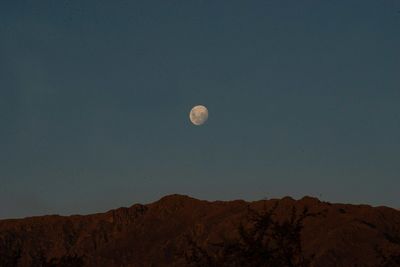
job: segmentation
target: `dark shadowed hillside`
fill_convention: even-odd
[[[136,204],[128,208],[121,208],[104,213],[82,216],[47,216],[0,221],[0,267],[21,266],[188,266],[187,255],[192,247],[188,240],[200,247],[206,249],[214,244],[239,238],[239,224],[247,225],[249,210],[261,213],[275,207],[274,220],[283,222],[290,218],[293,208],[299,212],[305,209],[316,216],[305,217],[301,231],[301,241],[304,257],[311,259],[311,266],[331,267],[336,266],[399,266],[400,242],[400,211],[385,207],[373,207],[365,205],[355,205],[333,204],[322,202],[314,198],[306,197],[298,201],[288,198],[252,202],[238,201],[224,202],[220,201],[212,202],[203,201],[180,195],[170,195],[152,204],[144,205]]]

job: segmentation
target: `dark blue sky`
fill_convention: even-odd
[[[296,198],[306,195],[312,195],[328,201],[400,206],[400,1],[281,1],[176,1],[105,1],[58,1],[8,0],[0,2],[0,218],[56,213],[61,214],[98,212],[122,206],[153,201],[166,194],[179,193],[210,200],[243,198],[251,200],[289,195]],[[209,121],[201,127],[191,126],[187,114],[195,104],[204,104],[210,109]]]

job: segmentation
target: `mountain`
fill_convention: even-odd
[[[238,225],[247,221],[249,210],[260,212],[270,210],[275,206],[275,220],[283,220],[290,217],[293,209],[300,212],[306,208],[315,215],[304,219],[304,227],[301,232],[301,242],[304,254],[312,260],[311,266],[325,267],[378,266],[383,258],[393,255],[400,255],[400,211],[386,207],[373,207],[366,205],[333,204],[309,197],[296,200],[289,197],[251,202],[246,202],[241,200],[208,202],[180,195],[170,195],[148,205],[136,204],[128,208],[120,208],[103,213],[83,216],[60,216],[54,215],[16,219],[0,220],[0,267],[19,266],[158,266],[187,266],[185,255],[189,248],[188,237],[203,246],[220,242],[226,239],[233,239],[238,236]],[[398,266],[395,259],[390,266]]]

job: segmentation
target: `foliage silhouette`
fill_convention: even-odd
[[[189,249],[185,256],[186,261],[189,266],[198,267],[215,267],[219,266],[242,267],[306,267],[310,266],[312,256],[308,258],[304,256],[301,243],[301,232],[303,228],[303,221],[309,217],[319,215],[308,212],[307,207],[298,215],[296,208],[293,207],[289,218],[282,221],[275,218],[275,213],[278,203],[271,209],[260,213],[249,208],[248,215],[248,221],[247,228],[242,222],[237,228],[239,238],[232,240],[226,239],[222,242],[215,244],[209,244],[203,247],[194,241],[192,237],[188,237],[188,244]]]

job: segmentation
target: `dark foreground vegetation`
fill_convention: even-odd
[[[248,221],[240,224],[237,230],[238,238],[231,240],[225,240],[222,242],[209,244],[202,246],[195,242],[193,237],[188,236],[188,245],[189,249],[185,256],[188,266],[199,267],[278,267],[310,267],[314,255],[310,255],[306,256],[302,248],[301,239],[301,235],[304,220],[310,217],[321,215],[316,213],[310,213],[306,207],[299,215],[293,206],[290,218],[280,221],[274,218],[275,212],[277,204],[271,209],[259,214],[256,210],[249,209]],[[400,266],[400,254],[396,254],[386,255],[377,248],[376,251],[381,261],[379,267],[396,267]],[[400,238],[396,242],[400,247]]]
[[[239,238],[232,240],[225,240],[221,243],[211,244],[204,248],[195,242],[189,236],[188,240],[190,249],[186,257],[189,266],[204,267],[230,266],[233,267],[252,267],[256,266],[263,267],[275,266],[288,267],[306,267],[310,266],[312,255],[307,258],[304,254],[301,243],[301,233],[303,226],[303,221],[308,217],[318,215],[309,213],[305,208],[301,214],[297,214],[296,208],[293,207],[290,218],[281,222],[274,219],[274,214],[277,206],[261,214],[249,208],[248,222],[240,224],[237,230]]]

